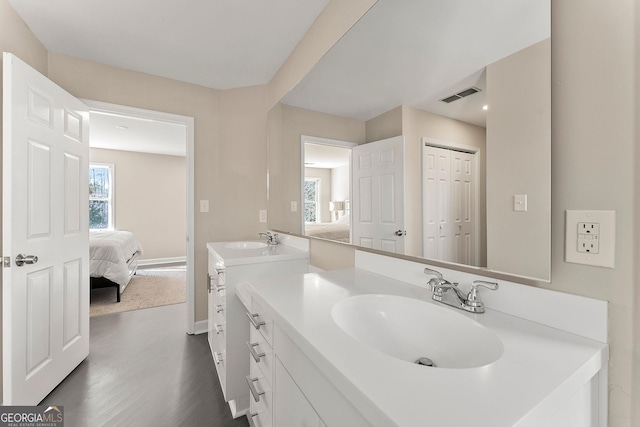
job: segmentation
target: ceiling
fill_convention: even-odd
[[[295,46],[327,4],[329,0],[272,0],[268,2],[243,0],[191,0],[187,2],[143,0],[130,1],[122,0],[99,1],[95,0],[8,0],[13,7],[48,51],[81,58],[116,67],[137,71],[221,90],[268,83]],[[182,125],[121,115],[91,112],[91,147],[180,156],[186,155],[186,130]]]
[[[95,0],[9,0],[9,2],[48,51],[64,54],[112,66],[146,73],[217,89],[227,89],[268,83],[302,37],[326,5],[329,0],[276,0],[264,1],[242,0],[192,0],[188,1],[126,0],[99,1]]]
[[[305,167],[316,168],[326,168],[330,169],[343,166],[349,165],[350,155],[350,149],[342,147],[309,143],[304,143],[304,157]]]
[[[285,104],[359,120],[369,120],[400,105],[406,105],[483,126],[487,123],[483,110],[485,90],[485,66],[531,45],[550,37],[550,0],[379,0],[362,19],[333,47],[300,83],[282,100]],[[472,86],[484,89],[478,93],[446,105],[439,100]]]
[[[177,156],[186,156],[186,143],[187,131],[185,125],[144,118],[140,118],[105,112],[91,111],[90,118],[91,128],[90,147],[97,148]]]

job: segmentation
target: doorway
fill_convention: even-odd
[[[186,234],[186,257],[181,259],[154,257],[148,267],[158,267],[159,265],[184,264],[184,269],[186,273],[186,333],[191,334],[195,333],[195,302],[194,257],[194,210],[193,206],[194,194],[194,119],[190,117],[155,111],[89,100],[81,100],[87,105],[92,116],[97,115],[141,121],[147,123],[156,123],[164,126],[162,132],[177,131],[183,140],[182,153],[172,152],[170,147],[165,147],[165,153],[173,155],[184,155],[186,166],[186,209],[184,210],[186,218],[185,222]],[[126,132],[128,129],[118,129]],[[149,150],[143,147],[142,151]],[[170,275],[176,273],[172,271]]]
[[[309,136],[301,135],[302,166],[301,199],[301,216],[303,235],[347,243],[351,243],[351,217],[350,213],[352,185],[351,172],[351,151],[357,144],[349,142]]]

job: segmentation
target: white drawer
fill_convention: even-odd
[[[274,362],[273,351],[271,347],[266,341],[264,337],[258,331],[251,327],[250,330],[250,337],[249,344],[251,347],[251,351],[252,355],[250,357],[252,363],[256,364],[261,371],[264,377],[272,384],[273,372],[273,364]],[[259,359],[256,362],[254,355]]]
[[[250,318],[252,319],[251,324],[252,322],[251,328],[256,330],[260,332],[268,344],[272,347],[273,345],[273,319],[270,318],[260,304],[254,300],[252,302],[252,313],[249,313]]]
[[[256,426],[265,427],[272,425],[273,403],[273,398],[272,389],[270,383],[271,379],[265,378],[260,368],[258,368],[256,363],[252,360],[250,367],[250,374],[249,378],[256,392],[255,399],[252,391],[250,394],[250,415],[255,414],[252,418]]]

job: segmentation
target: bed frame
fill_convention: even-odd
[[[90,290],[111,287],[115,287],[116,289],[117,303],[121,302],[121,294],[125,289],[133,277],[136,273],[138,264],[139,253],[137,252],[127,261],[128,271],[129,272],[127,281],[121,288],[119,284],[104,277],[90,277]]]

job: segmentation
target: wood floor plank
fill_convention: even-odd
[[[90,329],[91,354],[54,390],[40,404],[64,406],[66,427],[86,426],[248,426],[246,418],[232,419],[228,405],[224,400],[208,345],[206,335],[189,336],[185,332],[185,303],[167,306],[100,316],[91,318]]]

